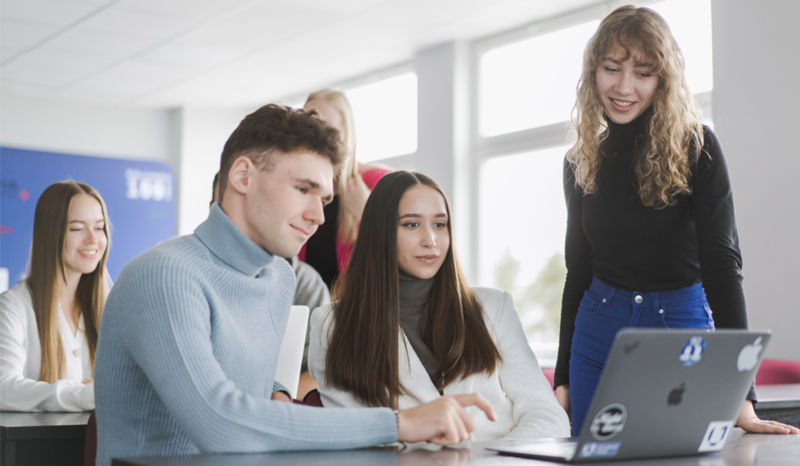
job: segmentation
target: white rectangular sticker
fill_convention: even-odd
[[[720,451],[729,437],[733,428],[734,421],[712,421],[709,425],[701,443],[698,449],[698,452]]]

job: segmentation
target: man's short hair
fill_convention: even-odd
[[[217,202],[222,203],[227,185],[229,172],[235,160],[241,156],[247,156],[260,171],[269,170],[274,166],[275,158],[278,154],[288,154],[301,150],[312,152],[330,160],[336,174],[340,165],[346,160],[347,149],[341,141],[339,131],[324,121],[315,110],[308,111],[269,103],[245,117],[227,140],[221,156],[219,178],[219,198]]]

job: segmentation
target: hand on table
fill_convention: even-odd
[[[446,395],[432,402],[407,410],[398,412],[398,441],[413,442],[427,441],[439,445],[452,445],[469,439],[476,426],[475,422],[463,408],[469,406],[476,406],[485,412],[490,420],[495,421],[497,417],[491,404],[480,395],[475,393],[458,395]]]
[[[800,434],[800,429],[779,422],[759,419],[754,410],[753,403],[749,400],[745,400],[737,419],[736,424],[746,432],[753,433],[793,434]]]
[[[271,400],[274,400],[283,402],[292,403],[292,402],[291,398],[281,391],[277,391],[272,393]]]

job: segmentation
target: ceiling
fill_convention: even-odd
[[[305,92],[413,59],[414,52],[442,42],[482,37],[596,3],[597,0],[123,0],[2,0],[0,11],[0,84],[4,90],[42,97],[54,97],[108,105],[165,108],[184,106],[248,106]]]

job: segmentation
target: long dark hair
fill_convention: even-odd
[[[485,324],[482,307],[474,295],[459,265],[453,248],[451,209],[442,188],[428,176],[417,172],[397,171],[385,175],[374,188],[365,206],[356,243],[348,264],[334,288],[333,321],[326,358],[325,382],[352,393],[366,405],[397,408],[398,398],[405,389],[400,385],[398,351],[400,326],[399,313],[399,268],[397,256],[397,235],[399,203],[404,193],[413,186],[424,185],[437,190],[445,201],[449,223],[450,246],[441,267],[435,277],[432,292],[421,319],[422,336],[442,365],[433,382],[440,390],[460,378],[483,372],[491,375],[503,359]]]

